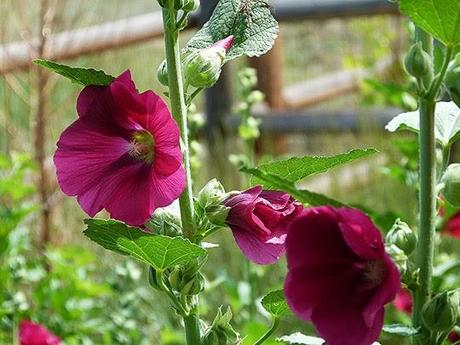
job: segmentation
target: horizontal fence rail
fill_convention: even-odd
[[[65,32],[49,35],[43,56],[47,59],[54,60],[62,60],[75,58],[83,55],[96,53],[110,49],[119,48],[157,38],[163,35],[161,12],[151,13]],[[385,0],[272,0],[271,3],[275,17],[280,21],[324,19],[366,15],[397,14],[397,7]],[[36,49],[39,40],[30,42],[26,41],[14,42],[0,45],[0,75],[17,70],[28,68],[33,60],[37,56]],[[189,28],[197,27],[200,21],[200,13],[196,13],[190,19]]]
[[[270,111],[263,113],[256,114],[257,118],[261,119],[261,131],[265,134],[310,133],[339,132],[344,132],[348,131],[355,132],[362,130],[370,129],[383,130],[386,124],[402,111],[396,108],[389,108],[387,109],[358,109],[336,110],[310,110]],[[240,122],[240,118],[235,115],[231,115],[226,118],[226,127],[231,130],[235,130]]]

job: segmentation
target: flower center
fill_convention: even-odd
[[[374,260],[366,262],[364,270],[364,278],[369,284],[370,282],[371,287],[375,287],[381,284],[383,281],[386,275],[386,269],[385,262],[382,260]]]
[[[129,150],[128,152],[131,157],[149,164],[153,162],[154,157],[154,153],[155,141],[152,135],[148,132],[144,130],[140,130],[133,133],[131,140],[129,144]]]

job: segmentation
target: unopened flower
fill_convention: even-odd
[[[230,208],[226,222],[232,230],[236,242],[243,253],[249,260],[259,264],[270,264],[278,260],[285,253],[285,241],[289,225],[296,216],[300,214],[303,209],[302,205],[294,200],[289,194],[278,191],[263,191],[261,186],[257,186],[233,196],[229,198],[223,203]]]
[[[407,314],[411,314],[412,312],[413,305],[412,296],[409,290],[401,288],[398,292],[393,302],[393,304],[396,309],[401,311]]]
[[[19,331],[19,341],[20,345],[58,345],[61,343],[60,339],[48,330],[43,326],[39,324],[35,323],[31,321],[24,320],[20,322]]]
[[[296,315],[306,321],[311,321],[316,327],[318,332],[328,345],[370,345],[378,338],[383,325],[384,305],[393,300],[400,287],[400,275],[395,265],[385,251],[381,235],[370,219],[362,212],[354,209],[344,208],[319,207],[308,209],[294,221],[289,230],[286,242],[288,273],[285,283],[285,293],[289,305]]]
[[[112,82],[109,86],[86,86],[80,94],[77,103],[79,118],[63,132],[57,144],[57,150],[54,157],[58,181],[63,192],[68,195],[77,196],[79,204],[86,213],[93,216],[105,207],[112,217],[133,226],[143,225],[157,208],[167,206],[180,196],[185,186],[185,173],[181,163],[182,155],[179,145],[179,129],[162,99],[151,90],[139,94],[131,78],[130,72],[126,71]]]

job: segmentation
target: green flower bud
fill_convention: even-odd
[[[443,189],[442,193],[446,200],[451,204],[456,207],[460,207],[460,164],[450,164],[441,179],[441,183],[443,184]]]
[[[400,248],[393,244],[389,244],[385,246],[385,249],[387,253],[393,260],[401,274],[402,275],[403,275],[407,272],[408,266],[408,258],[406,255]]]
[[[210,207],[206,209],[206,215],[209,221],[214,224],[220,226],[225,227],[226,225],[226,219],[227,219],[230,208],[223,205],[218,205],[216,206]]]
[[[185,76],[186,79],[189,84],[197,88],[208,88],[215,84],[219,78],[223,64],[224,64],[226,55],[233,45],[234,39],[233,35],[226,38],[215,43],[208,48],[192,52],[186,59],[184,64]]]
[[[204,284],[204,279],[203,274],[199,273],[196,275],[190,280],[184,284],[180,290],[180,293],[184,295],[196,295],[203,291],[205,283]]]
[[[166,60],[163,60],[159,66],[157,72],[157,78],[158,80],[162,85],[167,86],[169,85],[168,78],[168,73]]]
[[[253,117],[249,117],[246,122],[238,127],[239,136],[243,139],[246,140],[252,140],[256,139],[260,137],[260,133],[259,126],[261,122],[261,120]]]
[[[219,205],[227,196],[227,195],[223,186],[217,179],[212,179],[202,188],[198,195],[198,201],[201,206],[205,209],[209,206],[214,205]]]
[[[232,317],[232,313],[229,307],[226,312],[222,314],[222,310],[223,309],[219,308],[216,316],[210,328],[207,333],[207,335],[213,333],[215,334],[215,336],[211,336],[213,340],[217,339],[218,340],[217,344],[222,345],[231,344],[235,344],[239,339],[240,341],[239,335],[233,328],[230,323]]]
[[[421,42],[418,42],[412,46],[409,51],[404,61],[404,64],[407,72],[412,76],[418,78],[422,77],[428,74],[432,68],[432,64],[431,59],[428,53],[424,51],[423,47]]]
[[[460,107],[460,52],[455,58],[449,65],[444,83],[446,86],[453,101]]]
[[[437,295],[425,305],[422,311],[422,318],[426,327],[434,331],[443,332],[448,332],[454,327],[458,316],[459,300],[459,296],[458,292],[446,291]]]
[[[263,93],[259,90],[255,90],[251,92],[248,97],[247,100],[250,104],[255,104],[259,103],[263,101],[265,97],[264,93]]]
[[[386,243],[394,245],[403,251],[406,255],[410,255],[414,250],[416,245],[417,239],[414,233],[406,223],[401,221],[398,219],[393,226],[386,236]]]
[[[177,216],[172,214],[167,211],[160,209],[158,209],[148,221],[145,225],[148,229],[152,231],[156,234],[169,236],[172,237],[180,236],[182,234],[182,230],[180,221]]]
[[[224,48],[218,47],[211,47],[200,51],[192,53],[186,61],[185,64],[185,76],[189,84],[197,88],[208,88],[216,83],[220,76],[222,66],[224,62],[226,53]]]
[[[156,270],[152,267],[150,267],[149,270],[148,278],[150,286],[157,290],[161,290],[160,286],[159,286],[156,274]]]
[[[180,268],[181,267],[177,267],[171,271],[168,277],[168,280],[171,287],[176,291],[180,291],[184,284],[183,281],[183,274]]]

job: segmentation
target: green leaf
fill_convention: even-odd
[[[187,49],[203,49],[208,47],[218,41],[233,35],[235,40],[231,49],[227,54],[226,59],[230,60],[243,55],[250,56],[259,56],[264,54],[271,49],[278,34],[279,29],[278,24],[271,14],[270,7],[265,0],[221,0],[216,7],[213,14],[210,19],[196,34],[187,44]]]
[[[289,308],[285,299],[284,291],[282,289],[280,290],[272,291],[262,298],[261,303],[265,310],[269,313],[276,317],[285,315],[289,313]]]
[[[285,160],[281,160],[272,162],[259,166],[258,169],[267,173],[274,174],[290,182],[297,182],[309,176],[328,171],[330,169],[353,161],[357,159],[369,156],[377,152],[374,148],[368,149],[356,149],[346,153],[333,156],[315,156],[295,157]],[[251,182],[254,184],[260,184],[260,179],[256,178]],[[271,186],[265,182],[264,186],[269,189]]]
[[[435,117],[435,136],[437,141],[442,145],[446,147],[451,145],[460,138],[460,108],[453,102],[439,102],[436,104]],[[409,112],[398,115],[389,122],[385,128],[391,132],[398,130],[409,130],[418,133],[420,128],[419,121],[419,111],[412,112]]]
[[[206,250],[181,237],[169,237],[161,235],[155,235],[144,232],[138,228],[128,226],[123,223],[114,220],[92,219],[86,219],[85,222],[87,228],[84,232],[85,235],[98,244],[107,249],[124,255],[128,255],[154,267],[157,271],[162,271],[170,267],[188,263],[191,259],[206,256],[207,254]]]
[[[298,189],[293,182],[284,179],[276,175],[265,172],[256,168],[250,168],[243,166],[240,167],[240,171],[250,174],[258,178],[262,185],[267,186],[267,184],[271,188],[284,191],[288,193],[300,202],[312,206],[316,206],[329,205],[337,207],[347,206],[345,204],[321,194],[306,190],[302,190]]]
[[[435,37],[446,45],[455,45],[460,43],[460,2],[457,0],[399,0],[400,9],[402,13],[408,15],[414,23]]]
[[[325,341],[321,338],[311,336],[307,336],[299,332],[289,335],[280,337],[276,339],[279,342],[283,342],[289,344],[311,345],[321,345],[325,344]]]
[[[92,69],[73,67],[62,64],[54,63],[56,62],[40,59],[38,59],[33,62],[38,65],[46,68],[69,79],[74,82],[81,84],[85,86],[90,85],[105,86],[110,84],[115,78],[115,77],[106,74],[104,71]]]
[[[383,331],[387,333],[392,334],[399,335],[405,337],[410,337],[419,333],[419,330],[407,325],[399,324],[392,324],[390,325],[384,325],[383,327]]]

